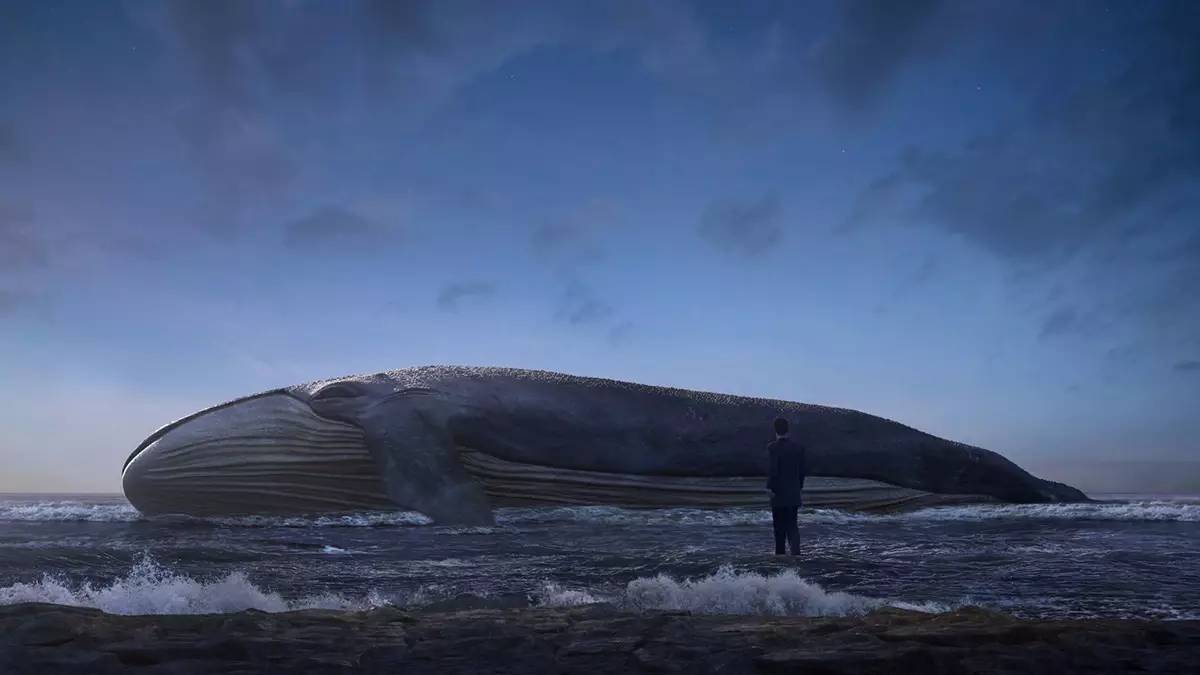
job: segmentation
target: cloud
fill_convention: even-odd
[[[34,229],[34,216],[31,209],[22,205],[0,201],[0,270],[7,271],[46,266],[49,256],[48,247]]]
[[[586,228],[577,223],[557,221],[543,223],[535,227],[530,235],[531,247],[535,253],[545,258],[565,258],[581,261],[602,257],[600,250],[589,241],[590,235]]]
[[[397,2],[382,0],[348,3],[333,10],[322,3],[259,3],[236,0],[180,0],[162,5],[132,6],[131,15],[158,32],[166,52],[163,63],[178,70],[177,98],[170,101],[188,157],[206,184],[199,211],[204,225],[217,233],[234,233],[247,222],[246,211],[284,202],[304,177],[307,157],[324,138],[365,133],[361,128],[388,119],[389,133],[418,128],[465,84],[537,45],[564,40],[570,10],[537,13],[536,7],[499,7],[491,3],[438,3],[421,0]],[[303,126],[321,128],[323,134],[296,133]],[[365,118],[354,104],[368,97]]]
[[[530,246],[535,255],[547,262],[569,268],[574,268],[584,264],[599,261],[605,257],[604,236],[621,227],[624,220],[617,205],[610,199],[590,199],[574,209],[536,225],[530,232]]]
[[[607,339],[610,344],[615,345],[623,344],[629,341],[634,331],[635,326],[632,321],[626,320],[618,323],[611,327],[607,334]]]
[[[372,45],[378,49],[391,49],[403,52],[421,52],[430,53],[446,47],[443,35],[439,35],[434,16],[436,5],[432,0],[415,0],[408,2],[394,2],[390,0],[368,0],[362,4],[367,29],[378,42]]]
[[[463,301],[472,298],[482,300],[493,296],[496,291],[496,284],[486,281],[466,281],[450,283],[442,287],[437,296],[436,303],[439,308],[444,311],[457,311]]]
[[[0,166],[6,163],[17,164],[22,164],[28,161],[29,154],[27,149],[17,136],[13,128],[9,125],[0,122]]]
[[[731,199],[710,202],[701,215],[698,230],[701,236],[718,248],[745,257],[753,257],[763,254],[782,239],[781,217],[782,209],[778,194],[772,191],[767,193],[760,199],[744,201]]]
[[[652,76],[675,82],[711,69],[710,47],[694,7],[685,2],[617,3],[534,2],[518,3],[367,0],[330,6],[325,3],[261,3],[236,0],[179,0],[170,3],[129,6],[129,14],[162,37],[164,68],[174,68],[176,99],[169,101],[190,159],[207,184],[203,207],[206,224],[220,232],[233,232],[245,221],[244,210],[286,199],[311,170],[308,157],[336,135],[357,138],[368,127],[388,135],[423,131],[465,86],[538,48],[564,46],[597,54],[624,53]],[[304,133],[318,127],[323,133]]]
[[[233,232],[241,227],[244,210],[252,205],[260,205],[275,201],[291,186],[299,171],[296,161],[286,149],[279,132],[263,117],[254,112],[225,107],[194,107],[181,112],[178,121],[178,131],[191,150],[193,160],[207,182],[208,192],[201,206],[202,224],[213,231],[223,233]]]
[[[362,5],[363,13],[353,21],[360,30],[355,33],[358,56],[362,63],[369,88],[377,94],[401,93],[409,106],[426,114],[442,105],[459,88],[482,74],[494,71],[511,58],[543,44],[556,43],[563,39],[565,11],[555,6],[532,3],[502,6],[486,2],[444,3],[423,1],[398,3],[387,0],[376,0]]]
[[[617,321],[618,310],[579,278],[586,266],[606,260],[608,254],[604,237],[622,226],[624,220],[619,210],[610,199],[592,199],[565,214],[537,225],[530,231],[530,247],[536,258],[556,273],[563,286],[554,315],[556,320],[575,325],[608,326],[607,337],[611,343],[623,342],[629,330],[625,322]]]
[[[328,206],[317,209],[308,215],[287,223],[284,228],[284,240],[287,246],[294,249],[314,249],[331,245],[346,247],[361,246],[378,241],[383,235],[381,228],[358,213],[339,207]]]
[[[597,296],[591,288],[577,281],[571,281],[567,285],[560,299],[555,318],[573,325],[589,325],[608,321],[614,315],[615,311],[611,305]]]
[[[877,304],[873,310],[875,314],[882,314],[887,312],[891,306],[921,287],[925,286],[942,271],[943,263],[933,255],[927,255],[918,266],[893,284],[887,298]]]
[[[1042,324],[1040,335],[1043,339],[1073,332],[1076,328],[1079,320],[1077,312],[1074,308],[1068,307],[1057,309],[1045,318]]]
[[[1183,27],[1165,29],[1161,23],[1139,33],[1131,30],[1130,44],[1120,45],[1132,54],[1126,67],[1106,78],[1069,84],[1058,94],[1039,101],[1019,120],[974,137],[957,150],[939,151],[911,148],[902,154],[896,170],[877,179],[859,198],[859,213],[879,215],[909,194],[907,217],[915,221],[926,221],[962,237],[1002,257],[1056,259],[1090,245],[1099,235],[1115,233],[1140,208],[1146,217],[1167,216],[1168,196],[1178,196],[1200,172],[1200,117],[1193,108],[1200,85],[1200,50]],[[1200,30],[1200,21],[1190,15],[1185,19]]]
[[[1059,76],[1055,88],[1034,99],[1025,113],[970,138],[959,147],[937,148],[912,147],[900,154],[893,170],[878,177],[860,193],[846,225],[898,224],[938,231],[992,256],[1033,281],[1067,277],[1072,306],[1042,317],[1042,336],[1096,334],[1132,324],[1162,346],[1200,333],[1200,257],[1189,252],[1196,243],[1194,214],[1200,203],[1194,187],[1200,180],[1200,46],[1193,37],[1200,28],[1200,12],[1194,2],[1161,5],[1154,20],[1143,25],[1131,20],[1114,44],[1101,34],[1080,33],[1081,44],[1103,39],[1124,61],[1086,78]]]
[[[861,109],[874,102],[895,78],[903,67],[931,45],[923,34],[942,5],[941,0],[910,0],[899,2],[888,0],[847,0],[838,4],[841,9],[840,24],[822,43],[817,52],[818,66],[823,82],[834,99],[846,108]]]
[[[1102,333],[1105,327],[1099,318],[1085,312],[1074,306],[1063,306],[1056,309],[1043,318],[1039,334],[1040,339],[1047,339],[1065,336],[1088,337]]]
[[[530,236],[531,247],[536,256],[548,265],[571,273],[581,267],[604,260],[607,254],[605,248],[600,243],[593,229],[578,222],[566,221],[553,221],[540,224],[533,229]]]
[[[13,314],[20,310],[33,305],[37,299],[35,295],[25,291],[6,289],[0,288],[0,317]]]
[[[1200,372],[1200,360],[1184,360],[1176,363],[1173,367],[1174,371],[1182,373],[1189,373]]]
[[[174,102],[176,127],[191,160],[206,183],[207,191],[201,196],[200,217],[204,226],[214,232],[231,233],[241,228],[244,209],[276,200],[289,189],[300,171],[291,146],[267,108],[279,76],[277,53],[285,50],[293,62],[304,62],[323,48],[320,40],[300,48],[298,39],[279,40],[280,32],[293,29],[295,13],[261,4],[226,0],[180,0],[142,12],[166,12],[150,22],[159,29],[171,62],[183,65],[181,98]]]
[[[178,0],[168,5],[173,27],[194,60],[201,84],[208,89],[212,98],[240,105],[248,105],[249,94],[243,80],[244,62],[243,47],[258,36],[262,26],[254,5],[236,0]]]
[[[160,258],[178,248],[161,239],[154,239],[141,233],[129,234],[106,228],[61,225],[47,228],[27,203],[0,201],[0,277],[19,278],[26,282],[37,280],[44,281],[51,277],[112,269],[114,265],[125,265],[133,258],[139,262]],[[147,230],[153,235],[162,235],[156,230]]]
[[[367,85],[368,94],[399,94],[408,103],[427,111],[443,103],[446,95],[478,75],[491,71],[513,56],[543,44],[566,40],[575,10],[571,4],[536,3],[499,7],[495,3],[471,1],[449,3],[426,0],[360,0],[331,10],[321,3],[250,3],[239,0],[177,0],[161,23],[170,42],[180,50],[209,101],[242,110],[259,108],[268,93],[299,95],[315,103],[348,85]]]

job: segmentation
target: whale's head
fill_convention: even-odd
[[[367,436],[358,419],[386,396],[372,397],[373,390],[383,388],[352,380],[269,391],[205,409],[158,429],[136,448],[123,466],[122,487],[131,504],[146,514],[185,513],[192,515],[323,512],[396,507],[386,495],[367,445]]]
[[[122,483],[127,498],[139,511],[149,514],[180,513],[200,515],[339,512],[399,507],[418,509],[441,519],[462,520],[459,507],[448,509],[445,502],[467,503],[466,498],[446,499],[446,483],[461,479],[429,419],[428,406],[417,412],[421,405],[440,400],[440,392],[397,381],[385,374],[311,383],[270,391],[209,408],[160,428],[138,446],[123,466]]]

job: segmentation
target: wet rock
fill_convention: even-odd
[[[970,607],[937,616],[888,608],[857,618],[710,616],[671,612],[628,613],[606,605],[565,608],[474,609],[412,613],[390,607],[361,613],[321,611],[183,616],[117,616],[90,609],[31,604],[0,607],[0,674],[9,675],[105,674],[131,672],[161,675],[200,673],[471,673],[537,672],[554,673],[891,673],[895,672],[1052,674],[1122,672],[1193,672],[1200,659],[1200,621],[1071,620],[1029,621]]]
[[[26,622],[14,628],[11,638],[16,644],[27,646],[55,646],[69,642],[77,638],[80,633],[79,627],[70,623],[69,618],[57,613],[50,613],[43,616],[37,616]]]

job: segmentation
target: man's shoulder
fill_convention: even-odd
[[[806,448],[803,444],[790,438],[781,438],[771,442],[775,445],[771,446],[781,451],[796,452],[804,452]]]

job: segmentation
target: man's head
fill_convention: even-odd
[[[781,437],[789,434],[789,424],[786,419],[780,417],[775,419],[773,424],[776,435]]]

